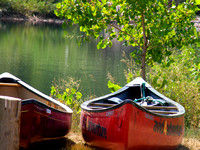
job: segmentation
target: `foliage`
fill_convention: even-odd
[[[6,9],[8,12],[6,13],[14,13],[21,14],[27,16],[31,16],[36,15],[45,16],[49,15],[54,16],[54,10],[56,7],[56,1],[54,0],[0,0],[0,8]]]
[[[196,4],[199,5],[200,4],[200,0],[195,0]]]
[[[121,87],[119,85],[115,84],[113,82],[112,83],[110,79],[108,82],[108,87],[112,93],[113,92],[114,92],[120,89]]]
[[[137,71],[139,67],[135,62],[135,61],[133,58],[132,53],[128,59],[126,55],[124,51],[123,54],[123,59],[120,61],[123,62],[126,66],[125,70],[124,68],[124,73],[127,83],[131,82],[134,78],[138,77],[140,73],[138,72],[140,71]],[[122,87],[117,83],[116,82],[116,81],[114,77],[109,73],[108,74],[108,84],[107,82],[108,87],[110,90],[110,92],[114,92],[120,89]]]
[[[80,80],[75,80],[74,78],[70,77],[69,76],[67,80],[61,79],[53,81],[53,85],[51,88],[51,93],[50,95],[54,98],[65,104],[70,107],[73,111],[73,123],[72,128],[74,132],[78,131],[78,127],[80,120],[80,113],[81,109],[80,106],[83,101],[81,98],[82,98],[82,94],[83,93],[79,92]]]
[[[116,84],[115,85],[115,80],[110,74],[109,72],[108,75],[107,74],[109,81],[108,79],[108,84],[107,82],[108,87],[110,90],[110,92],[114,92],[120,89],[122,87],[120,85]]]
[[[127,59],[127,55],[126,57],[125,52],[123,52],[123,59],[120,61],[126,64],[126,68],[128,69],[124,69],[124,74],[126,78],[127,83],[131,82],[132,80],[140,75],[140,73],[141,72],[137,71],[139,67],[136,62],[138,60],[134,60],[134,57],[132,52],[129,59],[128,57]]]
[[[51,87],[51,96],[57,99],[61,102],[67,105],[78,113],[80,112],[80,105],[82,101],[81,99],[82,97],[82,93],[78,91],[80,85],[80,81],[79,80],[77,81],[74,79],[70,77],[68,77],[68,80],[59,79],[56,83],[56,81],[54,81],[54,86]]]
[[[151,82],[152,86],[165,95],[170,98],[183,105],[186,111],[185,116],[186,127],[196,127],[194,128],[200,127],[200,115],[199,117],[200,111],[200,100],[199,102],[200,97],[199,92],[200,94],[200,72],[198,71],[191,72],[191,67],[192,69],[195,65],[199,66],[199,58],[197,54],[199,50],[199,49],[194,50],[193,48],[186,48],[181,52],[180,53],[174,52],[172,56],[167,58],[162,61],[162,64],[157,64],[155,63],[149,74],[149,79]],[[198,65],[196,64],[198,61]]]
[[[142,76],[145,80],[145,63],[151,64],[154,62],[160,62],[165,57],[171,55],[170,48],[177,48],[179,49],[183,46],[193,43],[196,39],[196,30],[191,21],[195,16],[196,5],[193,5],[193,2],[188,0],[187,1],[176,6],[175,2],[166,0],[159,1],[155,0],[144,0],[140,1],[136,0],[94,0],[90,1],[82,0],[64,0],[63,2],[58,4],[55,13],[58,17],[67,19],[69,25],[78,24],[81,31],[86,33],[86,40],[88,40],[92,37],[100,39],[97,48],[105,48],[107,45],[112,47],[112,39],[116,38],[119,41],[124,41],[126,45],[137,46],[138,48],[132,55],[137,59],[139,59],[141,64]]]

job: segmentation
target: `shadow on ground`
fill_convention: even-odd
[[[20,150],[70,150],[73,146],[73,149],[91,150],[102,150],[101,148],[95,147],[90,146],[85,144],[77,144],[73,141],[65,137],[60,139],[49,140],[38,142],[32,143],[29,147],[28,149],[20,148]],[[190,150],[189,148],[183,145],[181,145],[175,150]]]
[[[184,146],[185,145],[181,145],[175,150],[191,150],[189,148]]]

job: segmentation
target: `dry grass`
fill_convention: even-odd
[[[177,149],[178,150],[200,150],[200,131],[198,131],[194,134],[197,134],[197,136],[190,138],[192,137],[184,137],[182,143]],[[72,146],[71,147],[72,150],[91,150],[95,148],[90,148],[90,147],[84,144],[85,143],[83,139],[82,138],[81,133],[70,133],[68,136],[68,138],[75,142],[76,144]],[[191,136],[190,134],[189,136]]]
[[[181,148],[177,150],[200,150],[200,140],[199,140],[195,138],[190,138],[184,137],[182,144],[182,146],[180,147]]]
[[[71,139],[73,141],[77,144],[83,144],[84,142],[84,141],[80,132],[75,132],[77,133],[71,132],[67,135],[67,138]]]
[[[185,133],[185,136],[182,142],[182,146],[183,144],[185,148],[188,148],[186,149],[178,149],[181,150],[200,150],[200,128],[198,129],[187,129]]]

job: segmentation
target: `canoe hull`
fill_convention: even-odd
[[[90,111],[82,109],[81,117],[81,121],[82,135],[84,139],[88,144],[99,147],[107,149],[123,150],[132,149],[136,150],[139,149],[144,149],[153,150],[160,149],[165,150],[174,149],[181,144],[183,138],[184,132],[184,116],[166,117],[158,115],[151,113],[140,107],[137,107],[137,105],[131,101],[126,101],[121,104],[115,107],[111,108],[107,110],[95,111]]]
[[[60,112],[49,107],[35,100],[25,100],[27,101],[22,101],[21,115],[20,136],[20,146],[25,148],[29,146],[29,144],[35,142],[51,138],[56,138],[64,136],[69,132],[71,125],[71,115],[73,114],[68,113]]]
[[[34,88],[29,85],[13,75],[9,73],[5,72],[6,73],[0,74],[0,95],[14,97],[18,98],[22,100],[21,104],[21,108],[20,141],[20,147],[26,148],[32,143],[38,141],[57,138],[61,137],[65,135],[69,132],[71,126],[72,116],[72,111],[69,107],[62,103],[56,100],[49,96],[48,96]]]

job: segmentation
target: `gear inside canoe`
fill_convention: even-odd
[[[138,84],[133,86],[122,88],[122,90],[118,92],[101,97],[90,101],[87,106],[89,109],[96,110],[106,109],[114,107],[123,103],[126,101],[130,101],[130,100],[137,105],[153,113],[159,114],[162,115],[170,115],[179,113],[178,108],[172,101],[168,101],[168,98],[167,98],[160,94],[152,92],[149,88],[145,86],[145,83],[141,83],[143,84]]]

